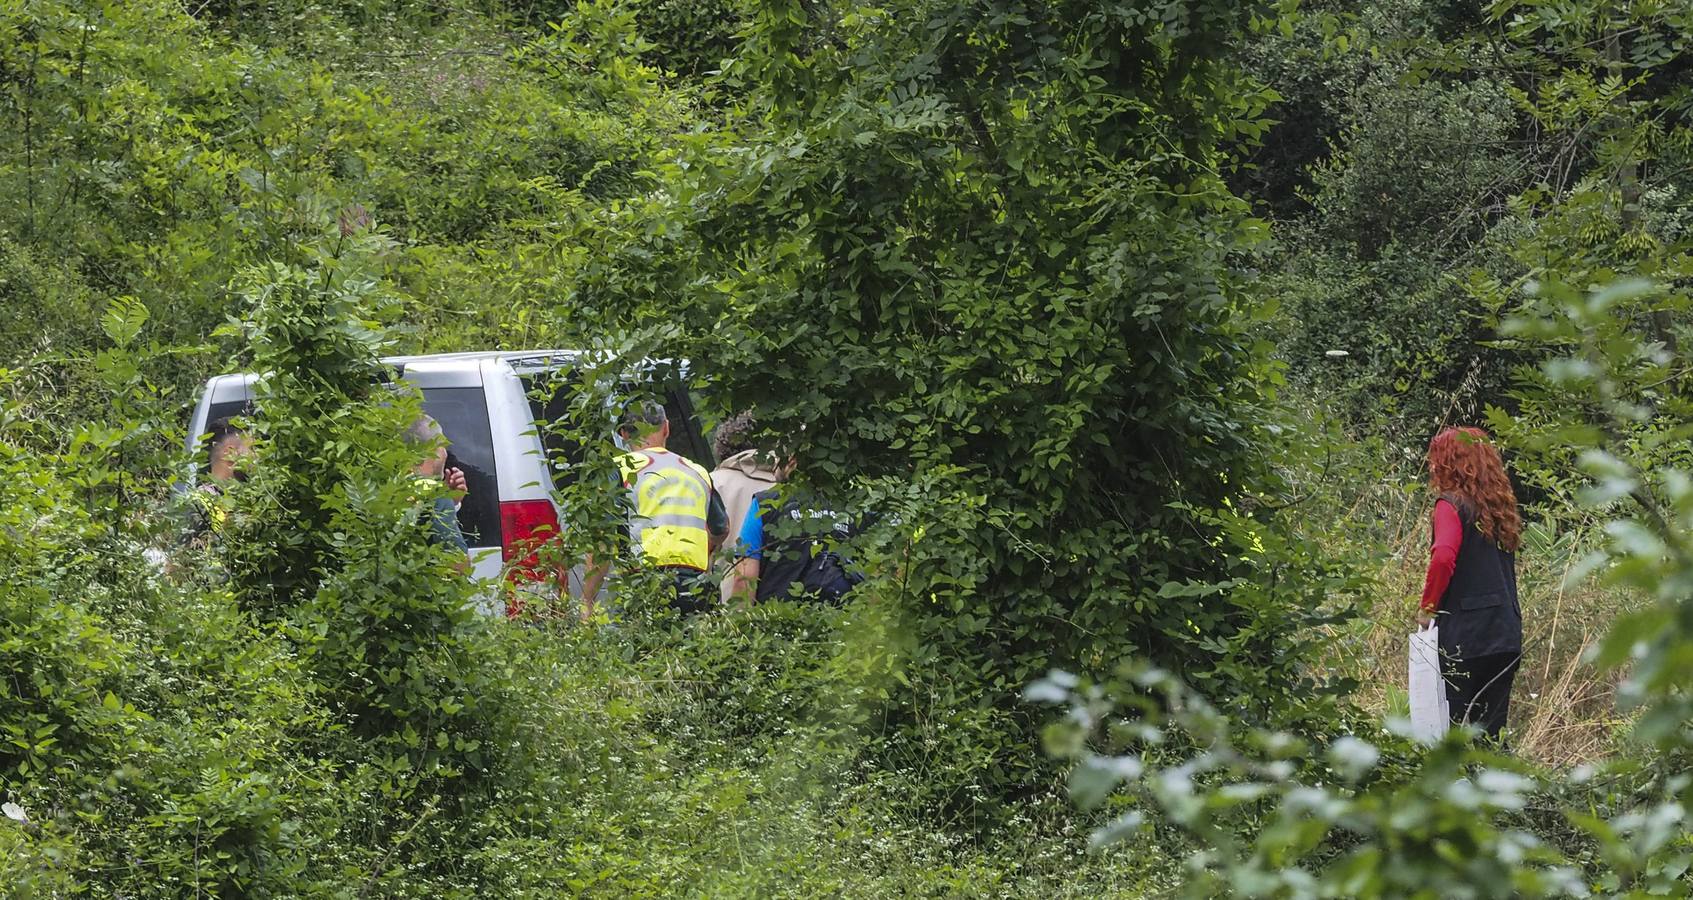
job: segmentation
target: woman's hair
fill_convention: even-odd
[[[758,445],[753,439],[758,425],[750,411],[743,411],[728,417],[719,424],[714,434],[713,445],[713,452],[719,462],[750,449],[757,449]]]
[[[1483,430],[1472,427],[1443,429],[1430,443],[1428,455],[1431,485],[1437,493],[1452,494],[1469,504],[1479,531],[1504,550],[1515,552],[1520,545],[1521,521],[1513,489],[1505,471],[1500,453]]]

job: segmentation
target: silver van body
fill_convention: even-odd
[[[467,490],[458,515],[468,544],[475,578],[488,583],[485,603],[490,613],[501,611],[493,588],[503,575],[513,548],[529,535],[512,533],[548,516],[556,528],[558,516],[547,452],[535,422],[547,416],[545,402],[531,396],[530,387],[559,370],[574,368],[583,356],[574,350],[472,352],[385,358],[382,362],[419,389],[424,410],[439,422],[448,441],[449,464],[466,472]],[[203,467],[201,438],[211,421],[251,410],[256,374],[229,374],[208,379],[195,407],[188,432],[188,452]],[[693,414],[692,399],[678,382],[669,392],[666,405],[671,408],[679,450],[709,468],[713,464]],[[580,567],[570,575],[571,594],[580,594]]]

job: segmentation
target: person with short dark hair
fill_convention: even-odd
[[[839,603],[863,579],[843,554],[841,545],[857,532],[852,520],[813,495],[783,485],[763,491],[753,497],[737,542],[737,561],[725,581],[727,595],[745,602],[790,599]],[[791,476],[794,467],[791,459],[783,475]]]
[[[630,538],[644,564],[670,574],[675,591],[672,604],[683,613],[701,612],[711,606],[702,578],[709,570],[710,558],[728,534],[727,513],[706,469],[666,447],[672,429],[662,403],[635,400],[626,407],[617,430],[628,451],[616,458],[624,488],[629,491],[634,513],[628,526]],[[591,615],[598,590],[609,570],[609,564],[598,564],[590,557],[583,587],[584,613]]]
[[[721,461],[750,450],[758,449],[758,444],[755,439],[757,422],[751,411],[743,411],[725,418],[714,431],[712,448],[715,458]]]

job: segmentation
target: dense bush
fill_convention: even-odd
[[[1151,653],[1199,677],[1264,700],[1262,715],[1286,713],[1274,697],[1245,687],[1297,668],[1303,590],[1236,590],[1256,563],[1230,539],[1261,527],[1224,509],[1267,487],[1260,416],[1265,390],[1276,376],[1246,327],[1258,310],[1236,281],[1232,254],[1252,241],[1252,227],[1213,171],[1219,141],[1254,132],[1263,97],[1208,48],[1267,11],[1231,4],[1183,4],[1166,27],[1142,20],[1130,5],[985,9],[918,3],[867,12],[773,4],[760,7],[727,81],[747,92],[733,113],[734,141],[699,141],[667,194],[630,214],[631,242],[577,284],[570,317],[655,325],[655,354],[683,346],[727,406],[752,408],[773,437],[796,446],[809,479],[843,492],[857,476],[890,476],[926,498],[899,521],[922,536],[899,566],[903,581],[867,587],[870,594],[905,611],[914,634],[911,687],[889,706],[889,757],[941,768],[935,800],[965,810],[1039,781],[1012,712],[1016,688],[1056,657],[1086,668],[1127,647]],[[898,497],[873,491],[860,502],[880,513]]]
[[[416,408],[405,396],[378,389],[373,362],[383,335],[370,304],[382,291],[361,262],[380,241],[358,230],[301,252],[303,268],[266,266],[246,278],[254,366],[269,372],[251,428],[257,445],[248,480],[226,492],[230,523],[207,550],[178,546],[173,502],[159,499],[167,466],[118,469],[114,448],[167,403],[130,380],[106,381],[108,412],[142,419],[86,423],[59,456],[20,447],[32,424],[9,414],[3,435],[6,512],[0,547],[15,583],[1,610],[8,690],[2,791],[17,813],[0,834],[13,890],[47,892],[77,885],[139,896],[450,895],[670,895],[686,884],[703,894],[811,894],[1089,893],[1169,881],[1160,856],[1114,864],[1080,857],[1078,825],[1052,800],[1027,805],[994,844],[976,845],[919,824],[927,772],[865,770],[879,736],[874,716],[900,673],[896,620],[873,604],[838,608],[776,604],[692,623],[649,621],[643,628],[489,622],[469,612],[468,589],[442,554],[422,542],[409,472],[416,452],[396,439]],[[108,349],[147,370],[146,320],[111,314]],[[1023,854],[1019,836],[1055,830],[1074,839]],[[1008,847],[1020,847],[1020,865],[1003,864]]]
[[[979,5],[907,0],[880,7],[804,2],[41,2],[0,6],[0,297],[0,863],[9,893],[42,896],[1081,896],[1679,891],[1684,877],[1686,508],[1685,297],[1685,12],[1673,4],[1337,2],[1307,8],[1213,1]],[[873,576],[843,609],[777,603],[678,622],[636,577],[621,583],[618,614],[580,623],[567,603],[535,602],[518,622],[477,618],[451,558],[423,541],[415,452],[397,439],[416,399],[379,387],[381,353],[549,345],[599,350],[607,378],[638,357],[686,358],[708,420],[750,406],[813,487],[869,513],[852,555]],[[1451,740],[1425,752],[1376,724],[1402,702],[1384,672],[1403,668],[1394,592],[1410,593],[1422,546],[1415,448],[1440,419],[1477,416],[1487,401],[1540,521],[1528,531],[1531,609],[1564,594],[1562,566],[1602,575],[1580,590],[1593,622],[1535,623],[1583,694],[1580,748],[1540,741],[1556,699],[1523,703],[1521,756],[1558,763],[1625,754],[1587,778]],[[223,497],[231,525],[207,548],[182,544],[185,406],[207,373],[263,371],[252,477]],[[586,376],[566,426],[590,457],[559,497],[572,527],[557,553],[570,563],[617,532],[602,384]],[[1083,674],[1036,690],[1070,706],[1045,758],[1021,690],[1054,663]],[[1589,675],[1577,646],[1623,617]],[[1172,678],[1118,663],[1153,658]]]

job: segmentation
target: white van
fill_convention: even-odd
[[[438,421],[448,442],[448,465],[463,470],[468,485],[457,517],[470,549],[475,578],[491,581],[500,578],[517,550],[537,534],[557,530],[560,517],[553,498],[553,467],[571,463],[572,449],[559,445],[535,423],[553,421],[569,398],[563,391],[543,398],[547,385],[557,385],[556,372],[573,369],[582,357],[577,351],[539,350],[511,352],[494,351],[393,357],[382,360],[399,377],[419,388],[424,411]],[[210,462],[202,439],[210,421],[251,412],[255,374],[229,374],[208,380],[196,405],[188,432],[188,451],[202,467]],[[665,405],[672,424],[671,448],[709,469],[716,467],[678,368],[662,362],[648,362],[644,375],[664,386]]]

